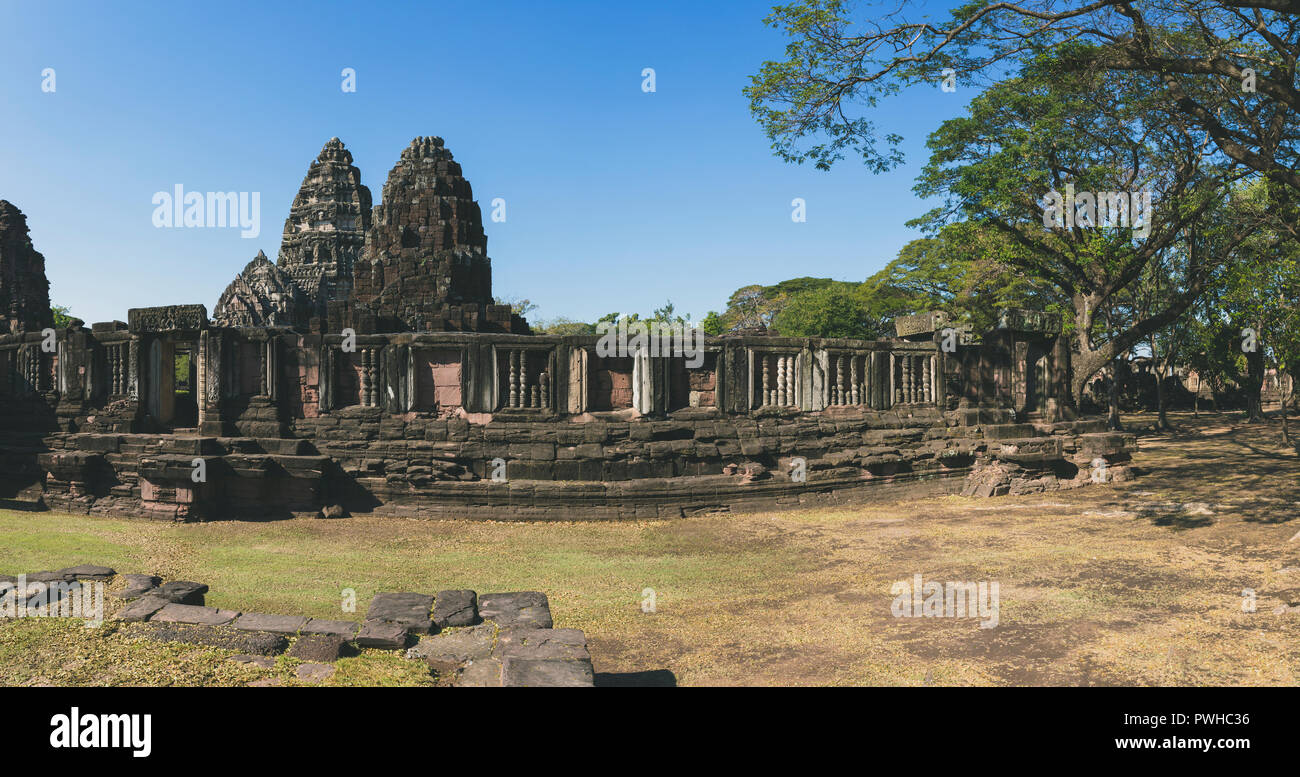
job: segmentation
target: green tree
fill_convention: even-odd
[[[1234,171],[1208,163],[1200,152],[1203,142],[1179,116],[1160,114],[1161,99],[1146,83],[1123,74],[1064,72],[1040,52],[1025,58],[1018,75],[994,85],[971,102],[968,116],[946,121],[928,140],[932,155],[916,184],[918,196],[943,198],[941,205],[913,223],[935,233],[956,223],[971,223],[986,239],[988,258],[1051,288],[1053,295],[1069,301],[1075,352],[1072,393],[1077,404],[1092,375],[1150,335],[1177,320],[1214,279],[1216,273],[1256,223],[1223,204]],[[1141,226],[1121,222],[1110,203],[1091,214],[1081,209],[1060,228],[1048,228],[1045,194],[1068,192],[1070,186],[1082,193],[1134,194],[1147,193],[1159,213],[1146,213]],[[1168,265],[1175,273],[1159,306],[1136,318],[1119,315],[1123,292],[1180,242],[1186,242],[1186,261]]]
[[[834,283],[813,288],[793,294],[775,318],[773,327],[781,336],[870,339],[875,335],[859,284],[843,283]]]
[[[841,0],[799,0],[775,7],[764,22],[789,36],[784,59],[764,62],[745,90],[753,113],[782,159],[828,168],[849,153],[857,155],[874,171],[888,170],[900,162],[897,134],[881,135],[868,116],[887,98],[908,89],[952,84],[983,86],[1016,69],[1023,51],[1044,51],[1067,74],[1129,74],[1159,93],[1162,113],[1182,116],[1218,155],[1284,184],[1293,197],[1300,188],[1300,92],[1296,81],[1297,52],[1300,48],[1300,3],[1295,0],[1094,0],[1078,3],[1037,0],[963,3],[938,20],[911,16],[906,4],[859,19],[856,4]]]
[[[50,308],[53,315],[54,327],[60,329],[70,327],[74,318],[67,306],[55,305]]]

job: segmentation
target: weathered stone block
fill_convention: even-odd
[[[555,659],[590,659],[585,634],[579,629],[527,628],[516,627],[504,630],[498,635],[495,653],[498,657],[516,657],[542,660]]]
[[[403,624],[381,621],[366,621],[362,626],[356,637],[356,643],[362,647],[385,649],[399,649],[405,646],[408,640],[408,633],[406,628]]]
[[[128,604],[124,609],[120,611],[117,617],[122,620],[131,622],[147,620],[170,603],[166,598],[154,595],[145,595]]]
[[[502,683],[504,687],[594,687],[594,672],[591,662],[586,660],[538,659],[511,657],[507,656],[502,662]]]
[[[115,593],[117,597],[128,600],[136,598],[155,591],[161,582],[161,578],[153,575],[133,574],[122,575],[128,587]]]
[[[169,603],[151,617],[151,621],[158,622],[179,623],[214,626],[229,625],[239,616],[239,612],[208,607]]]
[[[291,635],[297,634],[307,624],[308,618],[301,616],[274,615],[251,613],[244,613],[234,622],[233,627],[239,629],[253,631],[263,631]]]
[[[415,593],[381,593],[374,596],[366,617],[366,622],[379,621],[400,624],[410,632],[416,634],[426,634],[431,630],[432,622],[430,615],[434,602],[434,596]]]
[[[345,642],[343,638],[337,635],[329,634],[304,634],[298,638],[288,652],[290,657],[309,662],[332,662],[337,660],[341,655]]]
[[[338,620],[330,620],[310,619],[300,632],[304,634],[336,635],[347,641],[354,639],[360,628],[360,624],[355,622]]]
[[[439,628],[471,626],[479,622],[477,595],[473,590],[444,590],[436,594],[432,618],[434,625]]]
[[[204,604],[204,596],[209,590],[208,585],[189,581],[173,581],[162,584],[159,588],[158,595],[173,603],[200,606]]]
[[[495,622],[500,628],[520,627],[537,628],[551,628],[553,623],[548,600],[545,594],[538,592],[511,592],[513,593],[485,594],[479,598],[479,614],[482,619]]]

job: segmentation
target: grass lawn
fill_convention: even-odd
[[[360,620],[374,592],[468,588],[483,592],[539,589],[549,595],[557,626],[586,630],[599,683],[770,685],[850,684],[1293,685],[1300,679],[1300,606],[1277,614],[1275,608],[1300,603],[1300,460],[1278,444],[1279,425],[1252,427],[1228,415],[1174,416],[1181,434],[1140,437],[1137,481],[1057,493],[978,500],[950,496],[843,508],[642,522],[500,523],[369,518],[186,524],[0,511],[0,572],[15,574],[88,563],[209,583],[209,604],[233,609]],[[229,652],[147,642],[114,625],[88,630],[80,622],[0,621],[0,684],[242,684],[271,677],[291,685],[293,662],[283,657],[271,671],[224,661]],[[1000,588],[999,626],[981,630],[976,619],[892,617],[890,585],[919,573],[934,581],[998,581]],[[389,653],[368,651],[342,662],[329,684],[425,684],[433,681],[416,664]],[[342,611],[344,588],[356,591],[357,612]],[[645,588],[655,592],[656,613],[641,612]],[[1243,588],[1256,591],[1255,612],[1243,612]]]

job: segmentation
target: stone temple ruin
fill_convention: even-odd
[[[460,167],[439,138],[416,138],[390,172],[377,207],[343,143],[332,138],[313,162],[289,211],[276,263],[259,253],[221,295],[210,319],[203,304],[134,309],[122,320],[53,329],[43,257],[32,246],[23,214],[0,201],[0,500],[80,513],[141,515],[175,520],[367,513],[507,519],[645,518],[870,500],[879,488],[992,495],[1067,488],[1127,475],[1133,437],[1106,432],[1102,421],[1076,418],[1067,405],[1070,352],[1057,319],[1035,311],[1007,311],[992,332],[944,338],[951,324],[941,312],[901,318],[894,339],[875,341],[740,335],[704,338],[702,359],[644,349],[611,357],[595,336],[535,336],[524,319],[492,301],[490,264],[481,213]]]

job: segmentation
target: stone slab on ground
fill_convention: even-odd
[[[153,575],[137,574],[122,575],[127,584],[126,588],[113,594],[115,597],[128,600],[138,598],[155,590],[162,582],[161,578]]]
[[[401,593],[380,593],[375,595],[366,616],[366,622],[377,621],[402,624],[409,632],[417,634],[428,634],[432,628],[430,613],[434,603],[434,596],[416,593],[403,592]]]
[[[542,660],[556,659],[573,660],[591,660],[584,633],[578,629],[542,629],[518,627],[501,631],[493,654],[501,658],[512,657]]]
[[[298,680],[306,682],[323,682],[331,677],[336,672],[335,667],[328,664],[314,663],[305,663],[298,667],[295,673]]]
[[[166,599],[156,595],[150,594],[141,597],[133,601],[117,614],[118,619],[129,622],[146,621],[164,607],[171,603]]]
[[[227,625],[233,622],[239,615],[238,611],[220,609],[201,606],[169,603],[151,617],[152,621],[214,626]]]
[[[464,589],[459,590],[444,590],[436,593],[432,619],[435,626],[441,628],[473,626],[479,622],[477,595],[475,591]]]
[[[417,645],[408,650],[406,654],[407,658],[427,660],[435,669],[446,669],[448,665],[455,667],[470,661],[489,657],[492,654],[496,629],[488,624],[480,625],[439,634],[422,638]]]
[[[483,658],[468,665],[461,671],[454,684],[458,687],[502,687],[502,664],[500,660],[493,658]]]
[[[151,622],[132,627],[143,637],[160,642],[176,642],[237,651],[243,654],[267,656],[281,654],[288,646],[288,639],[282,635],[259,632],[240,631],[228,627],[156,622]]]
[[[546,595],[539,592],[511,592],[509,593],[485,594],[479,597],[479,614],[482,619],[494,621],[501,628],[523,627],[532,628],[553,628],[553,622]]]
[[[594,687],[594,671],[590,660],[537,659],[506,656],[502,661],[502,684],[506,687]]]
[[[359,646],[383,649],[399,649],[405,647],[408,637],[407,627],[402,624],[383,621],[367,621],[362,626],[356,637],[356,642]]]
[[[60,572],[46,570],[40,572],[28,573],[24,576],[28,583],[46,583],[60,581],[64,580]]]
[[[162,584],[159,588],[159,595],[171,602],[186,605],[196,605],[200,606],[204,604],[204,595],[210,590],[207,585],[190,581],[173,581]]]
[[[115,576],[116,571],[108,567],[85,564],[66,568],[57,571],[65,581],[78,580],[105,581]]]
[[[229,660],[236,663],[248,664],[257,666],[264,669],[269,669],[273,667],[275,663],[274,659],[267,656],[258,656],[243,654],[231,656]]]
[[[304,634],[298,638],[289,650],[288,655],[293,658],[308,662],[321,663],[330,663],[336,661],[341,655],[345,642],[343,637],[330,634]]]
[[[276,615],[252,613],[246,613],[239,616],[233,625],[235,628],[253,631],[264,631],[289,635],[296,635],[307,623],[309,619],[303,616]]]
[[[353,621],[332,620],[310,619],[302,629],[302,634],[315,634],[336,635],[347,641],[353,640],[356,636],[361,625]]]

